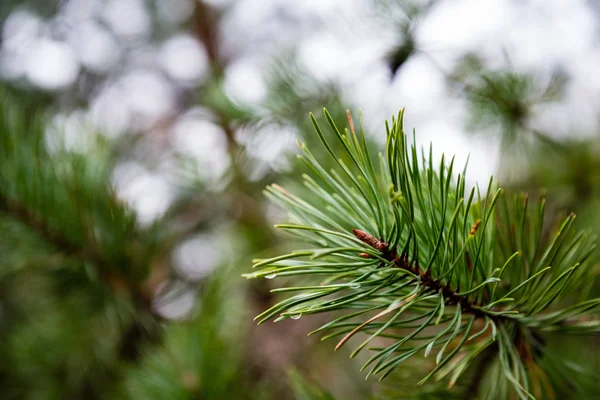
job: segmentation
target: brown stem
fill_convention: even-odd
[[[383,239],[378,240],[368,233],[354,228],[353,232],[358,239],[382,253],[382,257],[388,261],[393,263],[394,267],[405,270],[419,277],[420,284],[435,292],[441,293],[446,300],[446,304],[453,304],[460,305],[463,312],[471,314],[477,317],[487,316],[492,319],[497,320],[503,319],[506,317],[495,315],[487,314],[478,309],[480,305],[466,297],[457,295],[456,291],[450,287],[449,282],[445,284],[433,277],[429,269],[424,271],[420,267],[418,261],[411,263],[407,254],[398,255],[396,249],[390,249],[388,244]]]
[[[222,74],[227,61],[220,52],[218,29],[218,23],[219,15],[217,11],[202,1],[197,1],[192,19],[193,31],[198,39],[201,41],[205,48],[213,70],[214,75],[218,76]]]

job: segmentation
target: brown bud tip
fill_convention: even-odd
[[[367,253],[363,253],[365,252],[361,253],[360,252],[359,257],[366,258],[370,258],[370,255]]]
[[[379,249],[381,242],[368,233],[364,231],[357,229],[353,229],[353,232],[356,237],[361,241],[365,243],[374,248]]]
[[[373,237],[364,231],[357,229],[353,229],[353,232],[356,237],[360,240],[364,242],[366,238]]]
[[[479,227],[481,223],[481,220],[479,219],[478,218],[472,227],[470,231],[470,235],[473,236],[476,234]]]

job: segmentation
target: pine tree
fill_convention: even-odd
[[[599,332],[598,311],[600,298],[593,298],[595,237],[573,228],[574,214],[555,224],[544,216],[545,198],[530,201],[527,195],[512,195],[497,188],[492,178],[483,192],[478,186],[469,189],[465,179],[466,167],[457,173],[453,159],[434,162],[432,147],[427,154],[409,143],[403,129],[403,111],[386,126],[386,153],[370,154],[362,135],[357,135],[352,117],[348,114],[349,128],[341,132],[327,111],[323,111],[331,132],[344,151],[336,153],[314,117],[310,115],[320,141],[338,166],[328,171],[303,143],[300,159],[311,172],[302,179],[311,194],[300,197],[275,184],[268,187],[266,195],[289,212],[290,222],[276,226],[310,243],[312,247],[254,262],[256,272],[245,275],[249,278],[284,279],[289,284],[272,291],[292,294],[255,318],[259,322],[306,318],[312,314],[331,313],[333,318],[309,334],[320,334],[323,339],[336,338],[335,351],[362,335],[349,357],[371,351],[362,368],[367,375],[394,381],[394,374],[404,367],[417,369],[413,358],[434,359],[424,365],[420,381],[411,370],[411,381],[399,383],[415,385],[411,393],[419,395],[419,385],[446,378],[450,387],[469,379],[463,390],[466,397],[491,398],[581,398],[592,394],[594,370],[582,368],[554,350],[550,343]]]

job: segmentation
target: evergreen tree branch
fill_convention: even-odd
[[[83,261],[95,265],[99,274],[108,285],[117,292],[121,292],[125,291],[128,296],[134,294],[146,307],[150,308],[151,299],[136,286],[132,282],[128,282],[127,278],[118,274],[114,269],[113,265],[102,257],[93,246],[81,247],[74,243],[60,232],[54,229],[43,219],[39,217],[32,211],[25,207],[17,201],[9,199],[4,193],[0,192],[0,210],[12,216],[35,232],[41,237],[47,241],[61,253],[68,257],[75,257]]]
[[[338,170],[327,171],[303,144],[301,159],[314,174],[303,179],[312,196],[299,197],[276,185],[269,187],[266,192],[271,199],[288,210],[292,223],[277,225],[317,247],[254,262],[257,272],[245,275],[250,278],[294,277],[307,283],[301,286],[277,288],[273,292],[298,292],[257,316],[259,323],[333,311],[349,311],[311,333],[330,331],[324,338],[342,336],[336,350],[359,332],[369,335],[352,353],[352,358],[380,337],[390,340],[391,344],[373,349],[374,355],[362,366],[383,380],[402,363],[421,352],[436,352],[436,366],[418,383],[423,384],[435,374],[439,379],[451,374],[450,382],[454,383],[482,353],[494,348],[494,358],[504,378],[498,385],[507,385],[522,399],[531,398],[527,369],[536,364],[544,332],[564,329],[563,321],[588,316],[594,321],[569,327],[569,333],[600,333],[597,315],[600,299],[590,298],[590,276],[594,262],[595,237],[585,232],[575,232],[572,228],[574,216],[570,216],[557,228],[549,243],[542,242],[544,226],[544,200],[531,207],[526,196],[510,197],[495,189],[491,181],[483,195],[477,186],[467,194],[464,173],[454,176],[454,159],[447,165],[444,158],[434,167],[431,146],[427,157],[408,145],[402,127],[402,112],[387,126],[387,150],[378,156],[378,169],[365,145],[364,137],[356,134],[353,120],[349,117],[350,130],[340,131],[325,109],[324,114],[332,133],[345,151],[336,155],[315,118],[311,116],[319,139],[338,166]],[[476,328],[476,321],[483,321],[485,326]],[[364,318],[374,311],[376,316]]]
[[[482,309],[483,304],[478,304],[472,299],[467,298],[458,295],[456,291],[450,286],[449,282],[444,283],[434,278],[429,270],[423,271],[417,260],[410,263],[408,253],[398,255],[395,251],[391,251],[385,241],[379,241],[369,234],[360,230],[354,229],[353,231],[356,237],[370,246],[375,249],[382,252],[382,257],[390,263],[393,268],[398,268],[406,271],[414,275],[417,282],[432,293],[441,293],[443,296],[447,305],[460,305],[463,313],[469,313],[477,317],[484,317],[486,314]],[[487,314],[493,320],[498,320],[507,317],[504,315],[499,315]]]
[[[39,253],[20,252],[4,245],[3,258],[8,255],[18,261],[19,268],[11,269],[12,275],[33,273],[26,267],[38,267],[35,271],[56,285],[56,290],[76,293],[78,284],[94,294],[79,295],[94,297],[95,302],[91,310],[102,318],[108,314],[121,312],[119,320],[112,321],[111,329],[119,334],[114,343],[118,344],[117,357],[122,360],[135,360],[140,354],[142,343],[158,339],[158,327],[162,318],[152,305],[154,289],[148,282],[160,253],[157,243],[156,226],[142,232],[138,229],[134,213],[115,198],[109,182],[111,168],[110,157],[103,147],[98,147],[93,154],[84,155],[68,151],[59,146],[51,151],[48,144],[47,121],[36,111],[23,106],[0,87],[0,211],[8,221],[32,233],[31,237],[48,245],[43,254],[52,257],[41,257]],[[56,302],[67,309],[71,306],[66,299],[64,304]],[[3,235],[16,235],[19,231],[9,231]],[[4,238],[8,243],[16,238]],[[122,307],[117,311],[117,304]]]

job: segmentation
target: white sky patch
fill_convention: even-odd
[[[156,219],[163,215],[174,199],[174,190],[164,177],[160,174],[149,171],[141,164],[134,162],[125,162],[120,164],[115,168],[113,182],[116,189],[117,196],[129,204],[135,211],[140,225],[145,226],[149,225]]]
[[[299,3],[294,7],[289,7],[300,17],[301,17],[307,14],[315,13],[318,14],[323,15],[339,10],[335,10],[341,3],[345,3],[351,6],[354,2],[343,1],[337,0],[305,0]],[[284,5],[285,1],[280,0],[279,3]]]
[[[295,2],[291,8],[291,3],[283,4],[286,0],[262,0],[258,2],[254,0],[237,0],[230,10],[225,14],[220,27],[220,31],[223,41],[221,46],[224,54],[248,55],[267,57],[277,55],[280,50],[290,46],[305,36],[307,32],[316,30],[303,25],[303,20],[294,15],[293,8],[297,7]]]
[[[506,36],[507,50],[511,61],[517,69],[546,72],[558,67],[562,68],[569,76],[565,95],[559,102],[538,107],[536,115],[532,122],[533,126],[557,138],[565,135],[574,136],[587,136],[594,135],[598,128],[598,107],[600,103],[600,81],[597,71],[600,64],[600,48],[597,44],[598,20],[584,1],[547,1],[527,8],[522,6],[517,18],[513,20]]]
[[[506,26],[513,15],[510,0],[459,0],[438,2],[430,11],[425,18],[419,25],[416,35],[417,47],[434,57],[442,65],[447,65],[464,52],[470,51],[485,46],[492,46],[498,42],[498,35],[506,35],[505,31],[498,29]]]
[[[10,47],[23,45],[32,40],[36,39],[40,34],[44,24],[40,17],[26,10],[16,10],[7,17],[2,28],[2,45]]]
[[[170,284],[169,282],[164,282],[157,290],[156,297],[153,303],[153,308],[161,315],[165,318],[175,320],[185,319],[192,311],[196,302],[196,295],[194,290],[181,283]]]
[[[444,113],[441,105],[449,96],[446,92],[446,87],[444,77],[440,72],[428,59],[423,56],[414,56],[405,63],[400,74],[394,80],[385,100],[385,108],[390,113],[395,113],[400,109],[406,107],[412,117],[422,120],[426,120],[437,113]]]
[[[151,23],[150,17],[144,1],[140,0],[110,0],[106,5],[103,14],[104,19],[117,35],[127,39],[132,39],[146,36],[150,33]]]
[[[11,80],[21,78],[25,73],[25,65],[27,58],[30,53],[32,46],[24,46],[11,49],[4,46],[0,48],[0,78]]]
[[[61,13],[68,21],[72,22],[85,21],[95,17],[102,11],[104,0],[66,0],[61,7]]]
[[[172,141],[173,149],[177,152],[193,157],[197,163],[197,172],[200,178],[211,184],[216,184],[224,175],[230,165],[230,160],[227,148],[227,139],[222,129],[217,125],[206,119],[206,116],[199,109],[192,109],[181,116],[174,125],[172,129]]]
[[[323,82],[332,81],[339,77],[341,71],[349,61],[344,51],[338,38],[331,34],[327,33],[319,33],[310,37],[300,44],[298,55],[303,67],[319,80]]]
[[[109,84],[104,87],[99,91],[98,95],[91,100],[89,112],[92,123],[99,129],[101,133],[109,137],[116,137],[125,131],[129,126],[131,115],[130,109],[122,104],[122,93],[117,86]]]
[[[199,80],[207,74],[209,67],[209,61],[204,47],[193,37],[187,34],[180,34],[170,38],[161,46],[158,56],[159,61],[166,73],[173,79],[180,82],[187,83],[195,82]]]
[[[27,68],[27,61],[36,45],[40,35],[45,25],[38,16],[30,12],[22,10],[18,10],[11,13],[7,18],[2,28],[2,41],[0,51],[0,75],[6,79],[18,79],[25,75]]]
[[[598,123],[599,118],[598,111],[600,107],[600,96],[597,92],[600,88],[595,87],[596,93],[590,93],[590,87],[586,87],[584,82],[574,82],[567,85],[566,91],[561,101],[556,103],[547,104],[537,108],[535,115],[531,121],[532,127],[543,132],[548,135],[557,139],[567,136],[574,138],[577,137],[589,137],[597,135]]]
[[[137,46],[130,48],[126,55],[125,63],[130,70],[137,69],[155,69],[161,65],[158,62],[158,53],[155,45],[151,43],[144,43],[143,45]]]
[[[224,40],[224,45],[227,51],[234,52],[246,48],[249,43],[255,40],[264,30],[269,18],[274,0],[266,0],[262,1],[260,6],[257,6],[255,1],[251,0],[238,0],[230,12],[226,13],[221,28]],[[261,31],[255,28],[261,26]]]
[[[375,137],[382,146],[385,142],[384,120],[391,117],[392,113],[395,114],[398,110],[391,111],[386,107],[382,107],[382,103],[389,93],[390,75],[389,71],[386,65],[381,62],[377,65],[373,65],[370,72],[353,84],[350,85],[343,91],[344,95],[352,106],[351,111],[356,124],[358,124],[358,109],[362,110],[363,116],[363,123],[366,131],[375,134]]]
[[[506,46],[510,59],[516,67],[543,69],[547,66],[561,64],[568,67],[573,61],[586,56],[596,45],[595,33],[598,27],[597,20],[584,3],[576,0],[571,2],[555,2],[550,1],[537,7],[522,5],[518,6],[519,12],[515,12],[514,16],[503,35],[498,37],[496,41]]]
[[[27,77],[31,83],[43,89],[52,90],[56,90],[64,88],[74,83],[78,75],[80,67],[75,54],[71,47],[63,42],[47,38],[40,38],[32,48],[26,64]]]
[[[275,168],[285,156],[285,153],[296,147],[297,132],[293,126],[268,125],[259,130],[252,132],[250,140],[247,144],[247,150],[251,156],[258,158]]]
[[[223,238],[212,234],[198,235],[185,241],[174,250],[173,255],[174,264],[176,269],[183,273],[187,279],[194,280],[202,279],[210,274],[222,259],[221,255],[224,249],[221,244]]]
[[[119,59],[121,55],[121,49],[115,38],[101,25],[95,21],[89,20],[78,25],[70,32],[69,41],[82,65],[93,72],[100,73],[105,72],[113,66]]]
[[[238,130],[236,140],[243,145],[250,158],[254,161],[254,165],[244,169],[250,180],[257,180],[263,178],[265,174],[271,171],[283,172],[289,168],[289,155],[297,150],[296,141],[298,137],[297,131],[294,126],[290,126],[275,124],[261,126]]]
[[[455,157],[454,169],[455,173],[462,172],[468,159],[467,182],[472,185],[477,183],[483,187],[487,186],[489,178],[497,170],[499,159],[497,142],[488,136],[466,135],[460,122],[451,118],[443,118],[434,120],[422,121],[416,128],[417,149],[423,147],[427,156],[429,149],[429,144],[433,142],[433,163],[439,163],[443,152],[448,166],[453,156]],[[409,125],[405,124],[406,132],[412,132],[412,128],[408,131]]]
[[[226,93],[234,102],[239,103],[245,106],[256,106],[261,104],[264,100],[267,94],[267,86],[262,76],[261,69],[254,61],[248,58],[242,58],[229,65],[225,71],[224,86]]]
[[[133,70],[122,78],[119,83],[119,88],[121,91],[123,104],[128,106],[132,113],[136,114],[140,129],[151,126],[156,120],[169,114],[173,109],[175,105],[175,94],[174,89],[163,75],[157,71],[149,70]]]

